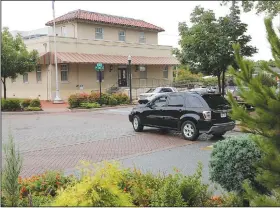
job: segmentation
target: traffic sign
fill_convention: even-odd
[[[95,67],[95,70],[98,71],[103,71],[104,69],[104,65],[101,63],[97,63]]]

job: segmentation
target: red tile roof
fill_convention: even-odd
[[[153,30],[160,32],[164,31],[164,29],[154,25],[146,22],[142,20],[139,20],[131,18],[116,16],[104,14],[93,12],[82,10],[78,10],[72,11],[66,14],[56,18],[55,20],[57,24],[66,22],[70,21],[79,20],[94,22],[109,24],[119,25],[124,26],[134,27]],[[46,23],[46,26],[52,26],[54,21],[50,21]]]
[[[127,56],[113,55],[91,54],[72,53],[64,52],[57,52],[57,57],[58,63],[83,63],[92,64],[100,62],[104,64],[118,64],[123,65],[127,64]],[[132,56],[132,65],[177,65],[179,64],[178,60],[174,57],[152,57],[136,56]],[[48,52],[49,53],[42,56],[41,55],[41,59],[44,59],[45,56],[47,56],[51,55],[51,64],[54,64],[54,53]]]

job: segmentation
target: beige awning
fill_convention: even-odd
[[[96,54],[87,54],[75,53],[61,52],[57,52],[57,57],[58,63],[80,63],[89,64],[100,63],[98,62],[105,64],[120,64],[124,65],[127,64],[127,56],[110,55]],[[134,65],[178,65],[179,61],[174,57],[154,57],[136,56],[132,56],[132,60],[131,64]],[[41,56],[40,57],[40,63],[44,62],[43,63],[49,64],[49,62],[47,63],[46,62],[49,58],[50,57],[51,64],[54,64],[54,53],[48,52]]]

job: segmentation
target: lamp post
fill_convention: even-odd
[[[132,74],[131,71],[132,73],[131,68],[131,57],[129,54],[128,58],[128,62],[129,72],[129,80],[130,94],[130,104],[132,104],[132,83],[131,82],[132,78]]]

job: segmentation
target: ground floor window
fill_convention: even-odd
[[[147,79],[147,70],[146,66],[139,66],[140,78],[141,79]]]
[[[28,73],[24,73],[23,76],[23,83],[28,83]]]
[[[37,66],[36,73],[36,78],[37,82],[41,82],[42,81],[41,72],[41,66]]]
[[[99,81],[99,71],[96,71],[96,80]],[[103,82],[104,79],[104,71],[105,70],[101,71],[101,76]]]
[[[163,78],[168,79],[168,66],[165,66],[163,70]]]
[[[62,64],[61,67],[61,81],[63,82],[64,81],[68,81],[69,69],[68,64]]]

